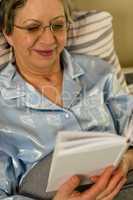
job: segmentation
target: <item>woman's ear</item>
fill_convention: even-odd
[[[8,34],[4,31],[3,30],[3,34],[6,40],[9,44],[11,46],[13,46],[12,34]]]

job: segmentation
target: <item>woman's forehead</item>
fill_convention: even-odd
[[[64,13],[64,9],[63,4],[61,0],[27,0],[26,4],[21,8],[17,10],[16,15],[16,20],[19,20],[31,18],[41,20],[42,18],[47,21],[48,19],[48,21],[58,16],[65,15]]]

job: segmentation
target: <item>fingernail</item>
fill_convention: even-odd
[[[80,180],[78,176],[72,176],[71,179],[72,182],[75,183],[80,182]]]

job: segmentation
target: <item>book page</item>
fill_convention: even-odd
[[[87,139],[89,138],[85,139],[75,140],[69,141],[71,140],[64,142],[63,142],[60,144],[59,145],[60,149],[68,149],[78,147],[85,145],[85,144],[90,146],[97,143],[102,143],[100,142],[106,143],[106,140],[104,140],[101,138],[91,138]],[[112,140],[115,141],[117,140],[114,140],[114,138],[112,139],[111,137],[110,139],[110,143]]]
[[[117,135],[112,133],[106,132],[91,131],[89,132],[77,131],[73,131],[69,130],[71,131],[61,131],[58,133],[58,137],[57,140],[59,140],[63,142],[68,141],[78,140],[78,141],[83,139],[98,138],[96,139],[100,138],[117,137],[121,137]]]
[[[88,151],[93,153],[94,149],[97,150],[103,151],[101,150],[106,149],[110,147],[112,148],[118,145],[123,145],[124,141],[126,144],[126,139],[123,140],[119,141],[110,140],[110,141],[103,142],[105,141],[101,141],[97,143],[97,142],[90,145],[91,144],[86,144],[88,143],[79,146],[75,146],[70,148],[71,147],[67,148],[64,148],[58,149],[59,154],[58,152],[59,157],[61,155],[62,155],[79,153]]]

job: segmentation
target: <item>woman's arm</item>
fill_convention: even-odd
[[[119,192],[122,187],[125,183],[127,179],[127,174],[129,170],[133,169],[133,158],[132,160],[133,154],[133,150],[128,150],[123,157],[123,159],[119,166],[114,172],[109,182],[107,187],[105,188],[101,194],[100,193],[96,200],[112,200]],[[93,177],[92,176],[92,180],[96,183],[98,181],[99,177],[95,177],[97,176]]]
[[[111,113],[116,131],[119,135],[126,135],[125,131],[127,127],[130,118],[132,114],[133,108],[133,95],[129,95],[121,86],[119,82],[115,73],[111,73],[108,77],[105,88],[105,97],[106,97],[105,101],[110,113]],[[127,179],[127,174],[129,170],[133,169],[133,150],[129,150],[124,154],[123,159],[119,166],[115,171],[112,176],[109,182],[107,187],[104,190],[97,198],[97,200],[111,200],[115,197],[126,181]],[[99,179],[99,177],[93,177],[94,182],[96,183]],[[133,142],[133,137],[132,140]]]
[[[118,80],[115,72],[113,72],[109,74],[107,80],[106,79],[105,89],[104,94],[105,92],[105,102],[112,117],[114,124],[114,126],[116,129],[117,134],[121,135],[125,134],[125,131],[128,125],[130,119],[133,112],[133,95],[127,93],[127,92],[120,84]]]
[[[0,200],[32,200],[32,198],[30,198],[17,194],[17,189],[19,180],[19,176],[23,174],[23,167],[21,166],[21,162],[19,162],[15,156],[15,149],[1,139],[1,136],[0,139]]]

